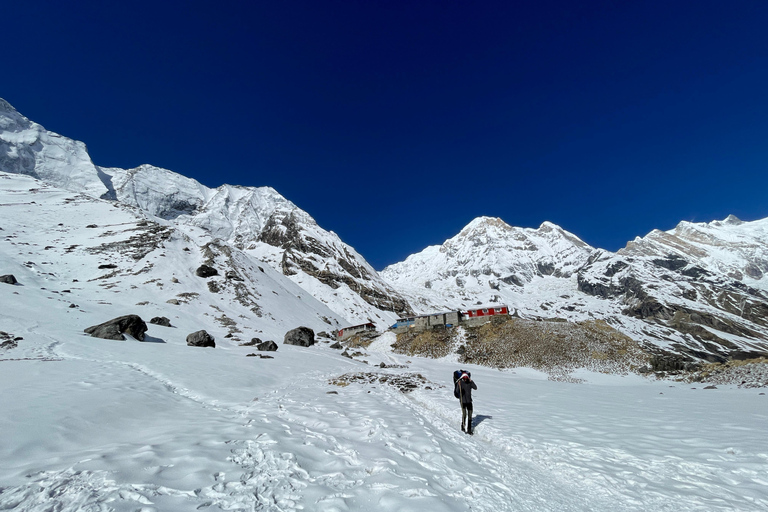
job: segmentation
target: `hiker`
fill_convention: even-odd
[[[469,435],[473,435],[472,426],[472,419],[473,409],[471,393],[472,389],[477,389],[476,384],[471,379],[469,374],[465,372],[461,376],[456,383],[456,390],[455,395],[458,395],[462,409],[462,423],[461,430]]]

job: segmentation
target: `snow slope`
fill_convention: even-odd
[[[139,210],[50,187],[25,176],[0,174],[0,274],[14,273],[19,285],[0,284],[0,329],[17,342],[0,347],[0,483],[0,509],[19,511],[162,511],[191,510],[336,511],[483,510],[506,511],[760,511],[768,507],[768,441],[765,436],[766,398],[759,390],[722,386],[716,389],[629,377],[582,373],[583,385],[554,382],[532,370],[501,371],[470,366],[479,389],[475,392],[475,437],[459,432],[459,408],[448,386],[455,362],[402,357],[391,353],[392,334],[381,336],[359,360],[346,359],[324,342],[307,348],[282,345],[279,335],[299,321],[320,329],[331,312],[288,279],[237,250],[206,246],[204,231],[145,220]],[[169,316],[174,327],[149,326],[147,342],[95,339],[82,334],[83,328],[125,313]],[[272,360],[246,356],[253,347],[239,347],[224,317],[237,322],[235,337],[272,337],[280,344]],[[253,287],[243,290],[222,276],[205,279],[193,275],[197,264],[211,260],[217,268],[247,275]],[[187,347],[185,335],[204,327],[216,337],[216,349]],[[407,395],[383,380],[395,378],[422,384]]]

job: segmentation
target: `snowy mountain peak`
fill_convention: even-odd
[[[479,230],[486,230],[495,228],[508,230],[513,228],[501,219],[496,217],[481,216],[474,219],[460,231],[459,235],[465,234]]]
[[[0,98],[0,112],[9,116],[9,117],[14,115],[20,115],[12,105],[2,98]]]
[[[729,214],[727,218],[722,221],[722,224],[738,225],[743,224],[744,221],[740,220],[739,218],[732,214]]]
[[[429,247],[420,253],[408,257],[405,261],[388,267],[380,274],[405,295],[414,307],[423,312],[435,309],[454,309],[467,307],[476,303],[513,302],[513,295],[524,285],[541,276],[568,277],[584,264],[594,250],[576,236],[549,222],[545,222],[537,229],[513,227],[499,218],[479,217],[470,222],[459,234],[438,246]]]

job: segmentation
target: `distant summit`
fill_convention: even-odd
[[[594,250],[576,236],[549,222],[545,222],[537,229],[513,227],[498,218],[480,217],[473,220],[455,236],[439,246],[433,246],[383,270],[380,274],[405,295],[415,308],[423,312],[435,309],[449,309],[464,308],[481,303],[501,303],[537,277],[552,276],[567,278],[585,263]]]

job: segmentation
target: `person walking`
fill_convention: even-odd
[[[457,393],[462,409],[462,421],[461,430],[469,435],[473,435],[472,424],[473,405],[471,393],[473,389],[477,390],[477,386],[467,373],[463,373],[456,383]]]

